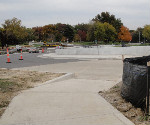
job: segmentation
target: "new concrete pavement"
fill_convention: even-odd
[[[0,120],[0,125],[134,125],[118,111],[114,108],[97,93],[103,90],[107,90],[121,80],[122,74],[122,60],[107,60],[89,59],[91,60],[84,61],[72,62],[52,64],[37,66],[21,68],[21,70],[32,70],[41,71],[56,72],[75,73],[75,78],[54,83],[48,84],[30,89],[23,92],[14,98],[6,111]]]

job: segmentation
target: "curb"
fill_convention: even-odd
[[[116,118],[118,119],[123,123],[126,125],[136,125],[126,117],[118,110],[114,107],[108,102],[108,106],[109,104],[110,106],[113,110],[112,109],[114,116],[118,117]],[[122,81],[122,78],[121,78],[117,80],[116,83],[118,83]],[[105,101],[108,101],[104,99],[106,98],[104,98],[100,95]]]
[[[127,125],[136,125],[134,123],[127,118],[119,111],[115,108],[114,107],[113,113],[120,121]]]
[[[60,58],[67,59],[65,58],[70,59],[91,59],[106,60],[122,60],[122,55],[121,54],[117,55],[57,55],[56,53],[52,54],[54,53],[50,53],[48,54],[38,55],[38,57],[43,58],[57,58],[55,59],[59,58],[58,59]],[[125,58],[140,57],[139,56],[129,55],[124,55],[124,59]]]
[[[106,101],[107,102],[107,106],[108,104],[110,108],[111,109],[114,116],[116,116],[117,119],[121,121],[124,125],[136,125],[134,123],[127,118],[118,110],[114,107],[108,102],[100,95],[98,95],[102,97],[103,101]]]
[[[114,114],[119,120],[128,125],[135,125],[135,124],[123,115],[120,111],[115,108],[114,109]],[[122,81],[122,78],[121,78],[116,82],[118,83]],[[109,104],[111,105],[110,102]]]
[[[66,80],[70,79],[75,77],[75,74],[73,73],[68,73],[64,75],[53,79],[45,82],[41,84],[36,85],[33,87],[37,87],[42,86],[44,85],[53,83]]]

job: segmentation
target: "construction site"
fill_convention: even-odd
[[[137,97],[137,94],[147,90],[146,84],[147,78],[146,67],[142,70],[142,76],[140,75],[136,77],[137,81],[143,81],[144,88],[139,90],[138,87],[141,83],[137,86],[137,93],[133,93],[132,86],[135,88],[136,83],[132,84],[135,80],[134,74],[129,70],[123,66],[129,67],[128,64],[133,64],[132,68],[137,65],[135,60],[138,59],[137,63],[144,58],[142,56],[150,55],[149,47],[130,47],[126,48],[110,46],[89,46],[91,47],[68,45],[61,47],[42,47],[38,48],[28,47],[22,47],[17,50],[17,48],[8,48],[4,51],[1,51],[0,60],[0,99],[1,97],[0,106],[0,124],[5,125],[21,124],[19,125],[30,124],[35,125],[39,124],[44,125],[72,124],[101,125],[141,125],[148,124],[149,120],[146,113],[149,113],[148,102],[143,100],[148,98],[146,92],[139,96],[138,100],[142,99],[140,102],[129,98],[130,95]],[[125,85],[129,84],[129,77],[133,77],[131,81],[131,86],[126,93]],[[147,66],[147,62],[149,61],[149,57],[145,57],[145,63],[139,63],[138,65]],[[139,66],[140,70],[136,70],[137,74],[141,74],[137,72],[141,70],[141,66]],[[128,91],[131,90],[131,94],[124,94],[130,92]],[[109,53],[110,49],[112,53]]]

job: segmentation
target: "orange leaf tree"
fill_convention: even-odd
[[[120,29],[120,32],[118,34],[118,38],[119,40],[128,42],[132,40],[132,38],[131,33],[130,33],[128,28],[122,25]]]

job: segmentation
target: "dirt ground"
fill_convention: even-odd
[[[15,96],[23,90],[34,87],[35,85],[40,84],[49,80],[53,79],[62,75],[65,75],[62,73],[53,73],[47,72],[43,73],[34,71],[24,71],[16,70],[0,69],[0,115],[1,117],[3,113],[9,104],[10,102],[13,98]]]
[[[146,116],[144,115],[144,111],[143,111],[139,108],[135,108],[132,104],[126,101],[121,97],[120,93],[122,82],[119,83],[110,89],[111,90],[101,92],[100,90],[99,94],[103,97],[118,110],[125,116],[129,119],[136,125],[150,125],[150,118],[147,122],[146,120]]]

